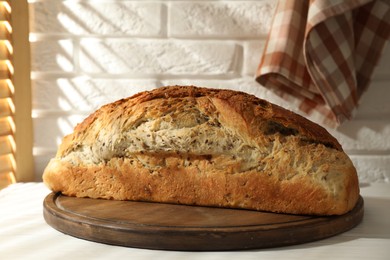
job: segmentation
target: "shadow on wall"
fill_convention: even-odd
[[[150,3],[139,4],[113,1],[105,3],[81,2],[69,2],[59,1],[55,2],[49,1],[44,1],[40,2],[32,2],[30,10],[31,18],[31,31],[39,33],[52,34],[88,36],[89,35],[122,36],[139,34],[142,32],[148,32],[153,35],[158,34],[161,30],[161,6]],[[145,17],[150,18],[145,23]]]

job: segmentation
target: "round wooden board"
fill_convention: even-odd
[[[51,193],[44,199],[44,218],[49,225],[62,232],[79,238],[107,244],[142,248],[172,250],[233,250],[266,248],[305,243],[329,237],[346,231],[357,225],[363,219],[363,201],[361,197],[353,210],[343,216],[320,217],[270,213],[246,210],[177,205],[157,203],[106,200],[70,197],[59,194]]]

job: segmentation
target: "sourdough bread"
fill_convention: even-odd
[[[358,178],[353,164],[336,139],[320,126],[300,116],[252,95],[236,91],[202,88],[190,86],[172,86],[141,93],[103,106],[75,127],[74,132],[64,138],[55,157],[50,161],[43,174],[43,180],[52,190],[70,196],[123,200],[133,200],[248,209],[296,214],[333,215],[344,214],[353,208],[359,196]]]

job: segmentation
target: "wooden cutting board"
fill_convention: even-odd
[[[102,243],[132,247],[155,249],[176,250],[233,250],[266,248],[298,244],[322,239],[342,233],[356,226],[363,219],[363,201],[361,197],[353,210],[343,216],[321,217],[270,213],[246,210],[177,205],[157,203],[106,200],[70,197],[59,194],[51,193],[44,199],[44,217],[47,223],[57,230],[75,237]]]

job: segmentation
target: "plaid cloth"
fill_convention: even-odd
[[[331,127],[336,127],[346,120],[351,119],[358,105],[360,98],[369,85],[373,70],[379,59],[384,46],[390,36],[390,0],[279,0],[275,15],[262,58],[256,74],[256,80],[262,85],[271,89],[286,100],[295,102],[301,111],[311,116],[313,120]]]

